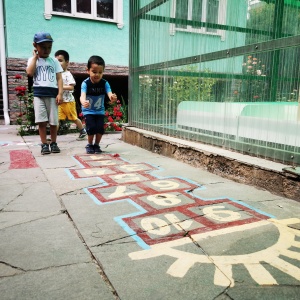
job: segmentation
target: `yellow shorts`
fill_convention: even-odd
[[[58,112],[59,120],[65,120],[67,119],[71,121],[76,121],[74,120],[78,119],[76,108],[76,104],[74,100],[73,102],[64,102],[58,106]]]

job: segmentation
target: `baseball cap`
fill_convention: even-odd
[[[34,42],[36,43],[49,42],[53,42],[53,40],[50,34],[51,33],[43,32],[39,32],[34,35]]]

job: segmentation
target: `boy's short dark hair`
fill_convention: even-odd
[[[67,51],[63,50],[59,50],[55,52],[55,57],[56,57],[60,55],[62,55],[64,57],[65,61],[69,61],[69,53]]]
[[[102,68],[105,68],[105,62],[103,58],[99,56],[95,55],[94,55],[90,57],[87,64],[87,68],[90,69],[92,64],[96,64],[104,67]]]

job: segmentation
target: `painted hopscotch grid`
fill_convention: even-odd
[[[101,186],[87,188],[86,191],[100,204],[111,203],[117,201],[131,200],[141,212],[128,216],[121,216],[117,219],[127,226],[121,225],[129,232],[134,232],[147,246],[183,238],[187,234],[192,235],[234,226],[238,226],[268,219],[268,216],[227,198],[208,200],[192,195],[191,191],[201,188],[201,186],[181,178],[175,177],[160,178],[152,173],[159,169],[146,163],[130,164],[120,157],[109,154],[99,156],[93,155],[83,155],[74,157],[82,166],[82,168],[69,170],[75,179],[94,177],[99,178],[102,182]]]

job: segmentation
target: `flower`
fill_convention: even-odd
[[[242,73],[248,76],[242,79],[241,89],[239,92],[240,98],[244,101],[252,101],[256,99],[263,99],[266,95],[266,84],[264,78],[266,75],[266,67],[259,58],[251,56],[247,56],[242,64]]]
[[[105,123],[104,128],[108,131],[122,131],[122,128],[123,124],[127,122],[127,107],[124,102],[123,98],[122,97],[122,101],[118,100],[108,106],[106,111],[105,112]]]
[[[18,108],[19,112],[16,114],[17,118],[16,121],[18,125],[20,125],[19,131],[20,135],[31,134],[35,132],[36,130],[33,102],[33,94],[27,90],[27,83],[20,74],[16,74],[15,77],[15,82],[20,85],[15,86],[16,96],[17,96],[19,101],[18,105],[15,105],[14,108]]]
[[[28,89],[24,86],[17,86],[15,89],[17,93],[17,96],[21,97],[25,96],[25,94],[27,90]]]

